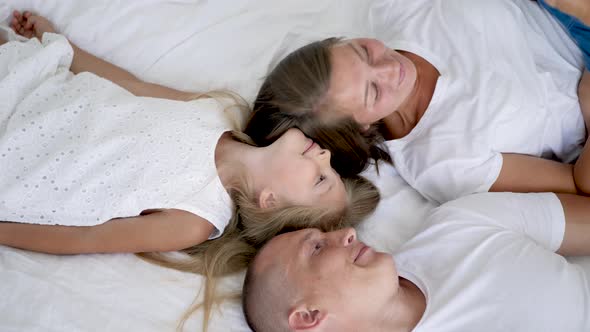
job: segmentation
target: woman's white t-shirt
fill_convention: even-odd
[[[395,166],[402,177],[427,198],[440,203],[473,193],[488,191],[497,178],[502,167],[502,153],[518,153],[571,162],[578,156],[585,138],[585,128],[577,97],[577,86],[583,66],[581,54],[559,24],[533,2],[526,0],[418,0],[414,1],[389,0],[376,2],[371,12],[371,20],[376,36],[393,49],[404,50],[420,55],[436,67],[440,74],[431,103],[415,128],[406,137],[387,142]]]
[[[0,220],[52,225],[96,225],[118,217],[136,216],[146,209],[181,209],[195,214],[205,219],[216,227],[210,238],[220,236],[232,215],[233,205],[218,176],[215,161],[215,148],[221,135],[231,129],[221,104],[213,99],[201,99],[189,102],[137,97],[109,81],[90,73],[70,74],[69,69],[73,52],[67,40],[60,35],[44,34],[43,45],[34,39],[24,43],[11,42],[0,47],[0,64],[3,68],[0,78],[0,170]]]

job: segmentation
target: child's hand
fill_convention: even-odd
[[[37,37],[35,38],[41,39],[44,32],[56,32],[51,23],[45,18],[41,16],[34,15],[33,13],[26,11],[21,14],[20,12],[15,10],[13,13],[13,18],[11,22],[11,28],[18,34],[27,38]]]

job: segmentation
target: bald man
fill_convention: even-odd
[[[446,204],[435,210],[424,223],[424,228],[394,255],[376,252],[358,240],[353,229],[324,233],[313,228],[284,234],[273,239],[261,250],[248,270],[244,286],[243,306],[248,323],[254,331],[389,331],[439,332],[490,331],[581,332],[590,330],[590,283],[580,266],[568,263],[561,255],[590,255],[590,199],[582,196],[545,194],[486,193],[465,197]]]

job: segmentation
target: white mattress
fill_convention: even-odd
[[[102,1],[92,0],[3,0],[0,4],[0,20],[4,23],[13,9],[29,9],[51,18],[59,30],[82,48],[129,70],[143,79],[187,90],[201,91],[225,87],[238,92],[251,101],[269,67],[285,54],[309,41],[333,35],[352,37],[370,34],[366,21],[366,2],[354,0],[168,0]],[[89,255],[63,257],[32,253],[0,246],[0,331],[159,331],[174,330],[181,315],[192,301],[202,281],[199,276],[161,268],[144,262],[132,255]],[[360,228],[361,238],[380,250],[393,251],[419,227],[421,219],[433,206],[407,185],[390,166],[384,166],[377,182],[382,192],[383,200],[374,216]],[[248,331],[238,304],[226,303],[214,315],[210,331]],[[224,290],[240,290],[242,274],[224,280]],[[189,320],[186,330],[199,331],[202,317],[198,313]],[[579,258],[574,261],[590,272],[590,258]]]

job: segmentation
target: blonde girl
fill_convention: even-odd
[[[209,278],[205,296],[206,318],[213,302],[214,278],[238,271],[244,267],[258,247],[281,230],[313,226],[327,229],[357,223],[375,208],[380,196],[373,185],[360,178],[342,179],[330,166],[330,153],[295,129],[288,130],[269,146],[258,147],[229,124],[222,105],[229,98],[211,98],[214,94],[197,95],[142,81],[126,71],[87,53],[57,34],[48,19],[29,13],[15,11],[11,27],[20,35],[31,39],[25,42],[10,42],[0,46],[0,93],[4,101],[0,114],[0,166],[2,170],[0,203],[0,244],[51,254],[107,253],[117,252],[146,253],[184,250],[193,258],[174,261],[157,254],[143,254],[154,262],[182,270],[205,274]]]

